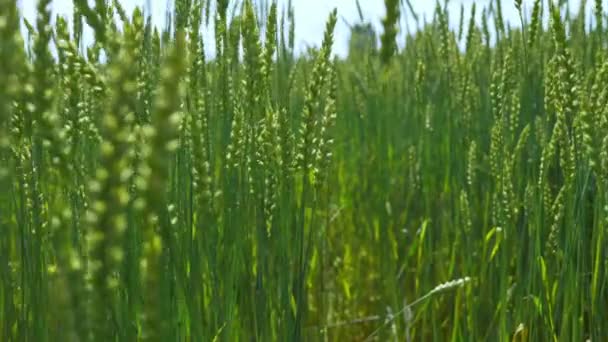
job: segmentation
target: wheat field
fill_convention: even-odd
[[[410,1],[385,0],[386,13],[379,33],[364,22],[353,26],[348,57],[335,56],[333,33],[341,8],[332,12],[317,46],[296,54],[294,8],[249,0],[175,0],[166,27],[156,27],[141,7],[127,14],[119,0],[75,0],[73,18],[51,17],[50,0],[38,0],[36,22],[25,20],[15,0],[0,0],[0,341],[608,341],[608,19],[604,0],[595,0],[591,10],[569,11],[568,1],[530,0],[471,2],[461,8],[459,23],[449,23],[448,1],[437,2],[433,16],[424,20]],[[520,14],[519,23],[507,23],[502,14],[505,7],[514,6]],[[405,14],[416,19],[401,42],[400,21]],[[85,30],[93,31],[92,43],[82,38]],[[214,26],[214,39],[203,38],[210,26]],[[207,57],[205,46],[213,46],[217,54]]]

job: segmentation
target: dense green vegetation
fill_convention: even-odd
[[[72,26],[62,17],[52,21],[47,0],[38,0],[36,23],[24,22],[29,34],[24,38],[20,32],[21,15],[14,0],[0,0],[0,341],[558,341],[608,340],[608,69],[606,17],[601,0],[596,0],[593,13],[567,11],[564,2],[528,1],[532,14],[524,14],[522,0],[481,8],[472,3],[454,30],[448,22],[447,3],[438,3],[431,22],[423,22],[408,1],[385,0],[387,12],[376,48],[371,27],[363,22],[354,27],[350,55],[342,60],[332,56],[333,31],[339,14],[331,12],[320,47],[296,56],[293,9],[244,1],[176,0],[169,26],[159,33],[140,9],[126,14],[119,0],[76,0]],[[419,28],[398,43],[399,21],[407,12]],[[502,6],[516,6],[522,16],[519,25],[508,26],[502,18]],[[88,26],[94,31],[94,44],[85,44],[82,31]],[[201,31],[215,26],[215,41],[204,41]],[[216,57],[205,56],[205,45],[215,45]],[[481,22],[462,20],[467,11]]]

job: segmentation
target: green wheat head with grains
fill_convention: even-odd
[[[72,17],[51,17],[51,0],[37,0],[35,23],[24,18],[15,0],[0,0],[0,341],[608,341],[608,83],[608,18],[601,0],[572,9],[566,1],[471,2],[450,17],[447,1],[437,3],[431,18],[423,18],[410,1],[386,0],[378,37],[357,1],[361,22],[353,27],[349,55],[337,58],[333,49],[339,12],[331,11],[319,45],[297,54],[294,6],[248,0],[175,0],[164,29],[158,29],[140,7],[128,14],[119,0],[75,0]],[[502,17],[509,5],[520,14],[514,23]]]

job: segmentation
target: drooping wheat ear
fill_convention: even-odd
[[[402,314],[410,314],[413,307],[423,302],[433,296],[437,294],[445,292],[456,288],[460,288],[471,282],[471,278],[467,276],[467,277],[452,280],[438,285],[430,291],[407,305],[398,312],[392,315],[386,319],[384,323],[370,334],[364,341],[371,341],[382,329],[390,324]]]
[[[428,293],[424,296],[417,300],[411,303],[410,306],[412,306],[425,299],[426,297],[446,291],[456,288],[462,287],[467,284],[471,282],[472,279],[469,277],[465,277],[463,278],[455,279],[438,285]]]

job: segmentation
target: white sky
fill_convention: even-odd
[[[344,20],[351,23],[358,23],[358,15],[355,0],[292,0],[295,9],[296,31],[296,49],[302,51],[307,44],[318,45],[322,39],[325,23],[330,11],[335,7],[338,9],[338,15],[345,20],[340,19],[337,25],[335,34],[336,42],[334,49],[339,55],[346,55],[350,30]],[[377,32],[381,31],[380,21],[384,14],[384,0],[359,0],[366,19],[371,21],[378,28]],[[473,2],[477,2],[477,16],[481,13],[482,7],[489,6],[491,0],[451,0],[450,5],[450,22],[452,26],[458,25],[461,4],[464,4],[467,17]],[[149,0],[153,7],[152,12],[154,24],[163,27],[165,19],[165,11],[167,7],[167,0]],[[430,22],[435,6],[435,0],[410,0],[419,16],[426,16]],[[53,0],[51,6],[55,13],[65,15],[70,19],[73,8],[72,0]],[[519,20],[512,0],[503,0],[503,16],[514,25],[518,24]],[[18,0],[21,4],[24,16],[34,23],[35,9],[37,0]],[[148,0],[120,0],[128,14],[137,6],[144,6]],[[531,11],[533,0],[522,0],[527,12]],[[581,0],[570,0],[570,8],[578,8]],[[288,0],[278,0],[279,8],[286,6]],[[413,19],[409,16],[409,25],[413,28]],[[607,2],[606,6],[608,8],[608,0],[602,0]],[[588,1],[590,6],[594,1]],[[209,38],[213,37],[209,31]],[[209,47],[214,44],[205,44]]]

